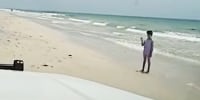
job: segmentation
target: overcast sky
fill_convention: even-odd
[[[43,10],[48,10],[59,11],[74,12],[93,13],[106,14],[127,15],[131,16],[135,16],[156,17],[174,18],[193,19],[199,19],[200,21],[200,0],[0,0],[0,8],[18,8],[22,9]]]

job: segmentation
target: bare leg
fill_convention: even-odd
[[[144,70],[146,62],[146,56],[144,56],[143,61],[143,67],[141,71],[142,72],[144,72]]]
[[[152,58],[148,57],[148,69],[146,73],[149,73],[151,64],[151,59]]]

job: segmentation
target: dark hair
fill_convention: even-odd
[[[153,35],[153,31],[152,30],[148,30],[147,33],[147,35],[151,35],[152,36]]]

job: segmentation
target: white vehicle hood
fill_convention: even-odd
[[[68,76],[64,75],[52,74],[41,73],[25,72],[3,71],[0,71],[0,100],[153,100],[146,97],[140,96],[135,94],[110,87],[97,83],[81,79]]]

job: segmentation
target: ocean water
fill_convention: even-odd
[[[125,16],[103,15],[94,14],[90,14],[59,12],[29,11],[23,11],[17,10],[13,12],[18,15],[23,16],[31,17],[47,21],[52,24],[63,28],[77,33],[89,37],[93,37],[102,39],[107,41],[112,42],[131,49],[140,50],[144,49],[140,45],[140,37],[146,38],[146,31],[151,30],[154,32],[153,37],[155,49],[154,48],[154,53],[160,54],[166,56],[173,57],[184,60],[200,64],[200,21],[198,20],[171,19],[157,18],[141,17]]]

